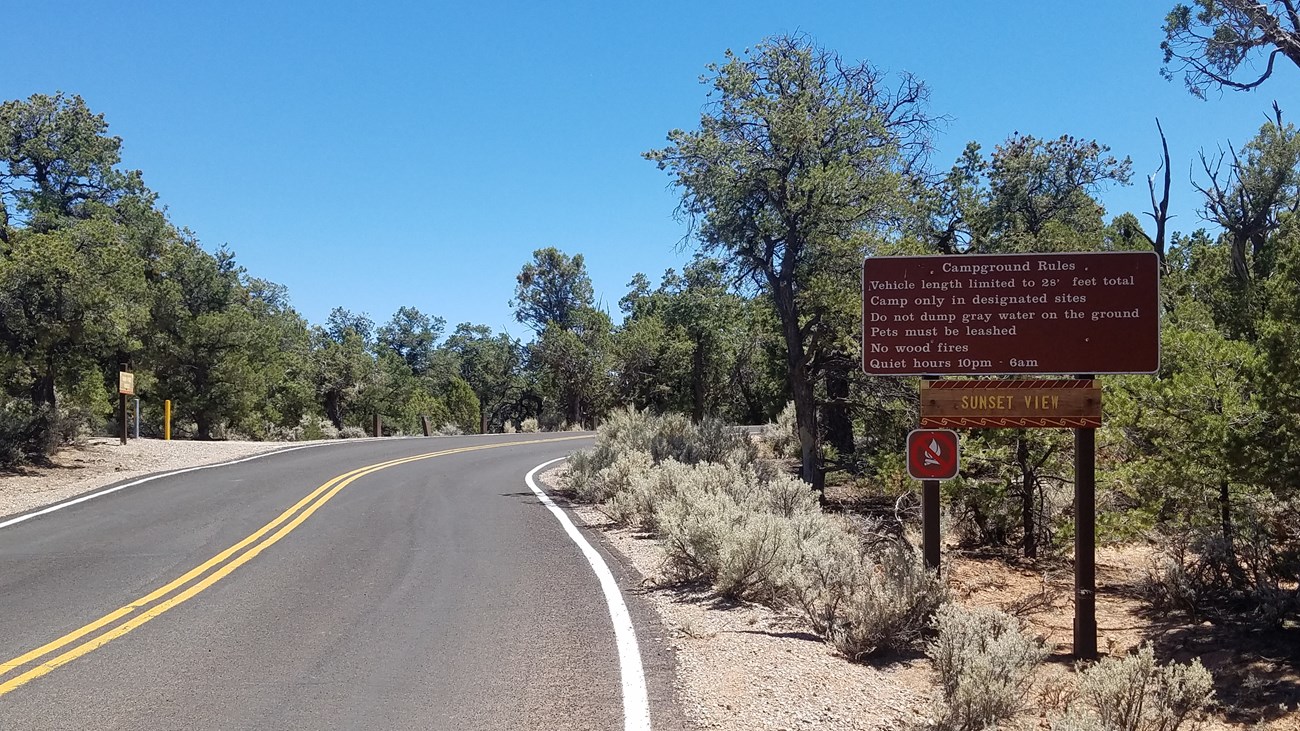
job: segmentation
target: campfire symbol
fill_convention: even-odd
[[[924,463],[925,467],[941,465],[942,450],[940,445],[937,440],[932,439],[930,443],[923,451]]]

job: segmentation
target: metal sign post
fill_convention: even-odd
[[[960,470],[960,452],[958,435],[951,430],[917,429],[908,434],[907,454],[908,472],[913,478],[922,480],[923,555],[928,568],[939,569],[941,560],[940,499],[940,480],[956,478]]]
[[[1074,429],[1075,453],[1075,612],[1073,631],[1074,653],[1077,659],[1095,659],[1097,655],[1096,595],[1095,574],[1095,427]],[[1093,375],[1079,375],[1078,379],[1091,380]]]

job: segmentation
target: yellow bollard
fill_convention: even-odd
[[[171,400],[164,400],[164,440],[171,440],[171,408],[172,404]]]

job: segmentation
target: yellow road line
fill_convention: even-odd
[[[296,528],[341,490],[362,477],[395,466],[436,457],[487,449],[583,439],[587,436],[577,436],[465,447],[392,460],[356,469],[328,481],[254,533],[163,587],[53,641],[0,665],[2,675],[74,643],[79,639],[127,616],[167,595],[220,564],[220,568],[193,585],[106,632],[0,684],[0,697],[120,637],[195,596],[252,559]],[[231,556],[273,530],[272,535],[232,560]]]

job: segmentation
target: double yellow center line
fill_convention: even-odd
[[[391,467],[442,456],[489,449],[590,438],[585,436],[577,436],[483,445],[445,450],[392,460],[359,468],[331,479],[252,534],[164,586],[59,638],[6,662],[0,663],[0,678],[55,653],[60,653],[11,678],[0,683],[0,697],[126,634],[195,596],[252,559],[296,528],[340,491],[360,478]]]

